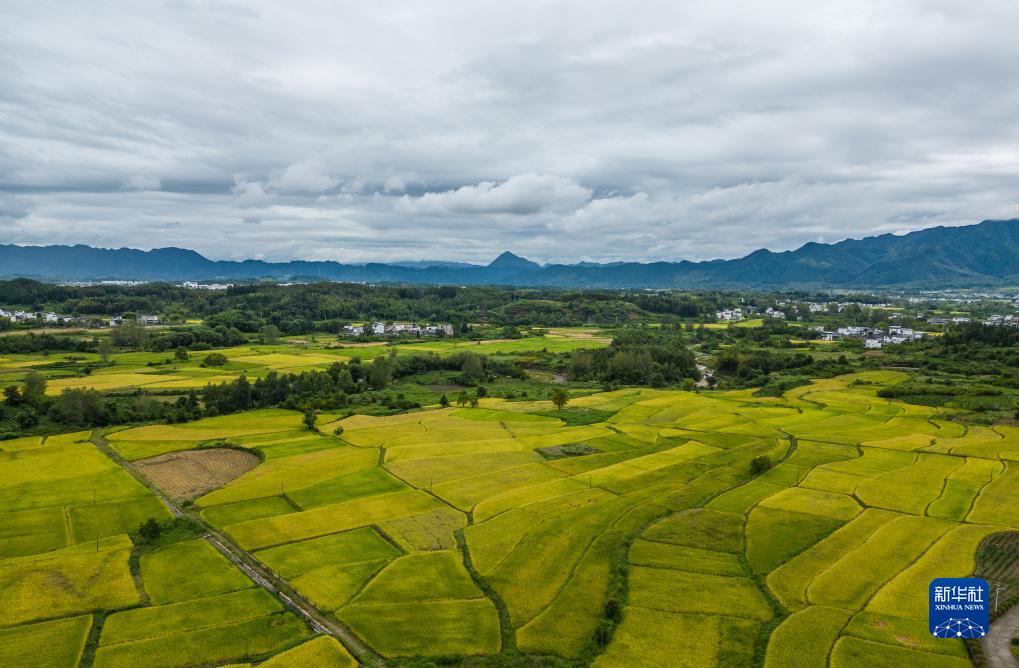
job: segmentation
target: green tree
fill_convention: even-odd
[[[751,473],[755,475],[761,474],[769,470],[772,466],[771,459],[766,455],[762,455],[755,457],[751,460],[750,465]]]
[[[565,407],[569,400],[568,392],[562,388],[556,388],[551,394],[550,399],[557,409],[561,410]]]
[[[150,518],[139,526],[138,533],[142,538],[148,541],[153,541],[159,538],[162,532],[162,527],[154,518]]]
[[[27,403],[33,404],[37,404],[44,398],[47,385],[46,379],[39,371],[31,371],[25,376],[22,395]]]
[[[180,362],[188,361],[189,357],[188,349],[183,346],[178,346],[175,351],[174,355],[176,360]]]
[[[274,344],[278,343],[280,336],[280,329],[275,325],[269,324],[262,327],[259,331],[259,336],[262,343],[269,344]]]
[[[456,404],[461,407],[465,406],[469,403],[469,399],[466,391],[462,390],[458,395],[456,399]]]
[[[439,404],[441,408],[448,408],[450,402],[446,394],[442,394],[439,400]]]
[[[97,344],[97,353],[99,354],[100,360],[103,364],[107,364],[110,362],[110,358],[113,351],[113,347],[110,339],[103,337]]]
[[[15,385],[11,385],[4,388],[3,392],[6,404],[10,406],[15,406],[23,403],[23,397],[19,386]]]
[[[311,411],[306,411],[303,416],[303,422],[305,426],[308,430],[314,431],[317,420],[317,416],[315,412]]]
[[[379,390],[387,388],[392,381],[393,369],[393,363],[386,356],[381,356],[374,359],[369,368],[369,376],[368,381],[372,389]]]
[[[226,365],[229,359],[224,355],[220,353],[211,353],[204,358],[203,364],[208,367],[216,367]]]

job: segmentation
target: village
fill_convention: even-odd
[[[448,323],[419,325],[412,323],[391,322],[393,323],[374,322],[370,324],[354,324],[346,325],[343,329],[342,334],[350,337],[373,336],[387,337],[396,336],[452,336],[454,332],[453,326]]]

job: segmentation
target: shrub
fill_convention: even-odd
[[[751,460],[750,465],[751,472],[755,475],[759,475],[769,470],[772,466],[771,459],[766,455],[762,455],[755,457]]]

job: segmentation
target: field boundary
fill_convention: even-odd
[[[102,430],[95,430],[90,440],[96,448],[155,494],[175,517],[188,517],[199,524],[207,533],[202,537],[256,584],[282,603],[284,607],[297,613],[315,633],[334,636],[361,663],[367,666],[383,668],[387,665],[382,658],[348,628],[320,611],[309,601],[271,574],[258,559],[232,542],[228,537],[215,530],[204,521],[197,512],[187,514],[156,488],[127,461],[114,451],[103,438]],[[278,582],[273,583],[270,578]]]

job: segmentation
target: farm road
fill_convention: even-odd
[[[94,436],[92,442],[98,449],[147,487],[168,509],[174,517],[189,517],[202,525],[208,532],[202,537],[228,559],[254,582],[282,602],[285,607],[295,612],[304,619],[315,632],[334,636],[363,665],[375,668],[385,668],[386,664],[382,658],[366,645],[350,630],[327,615],[294,590],[283,591],[282,587],[272,583],[278,579],[249,552],[241,548],[198,518],[186,513],[157,488],[131,464],[110,447],[103,438]]]
[[[1011,651],[1011,642],[1013,638],[1019,636],[1019,606],[1015,606],[993,622],[987,635],[979,641],[988,664],[992,668],[1019,668],[1019,663]]]

